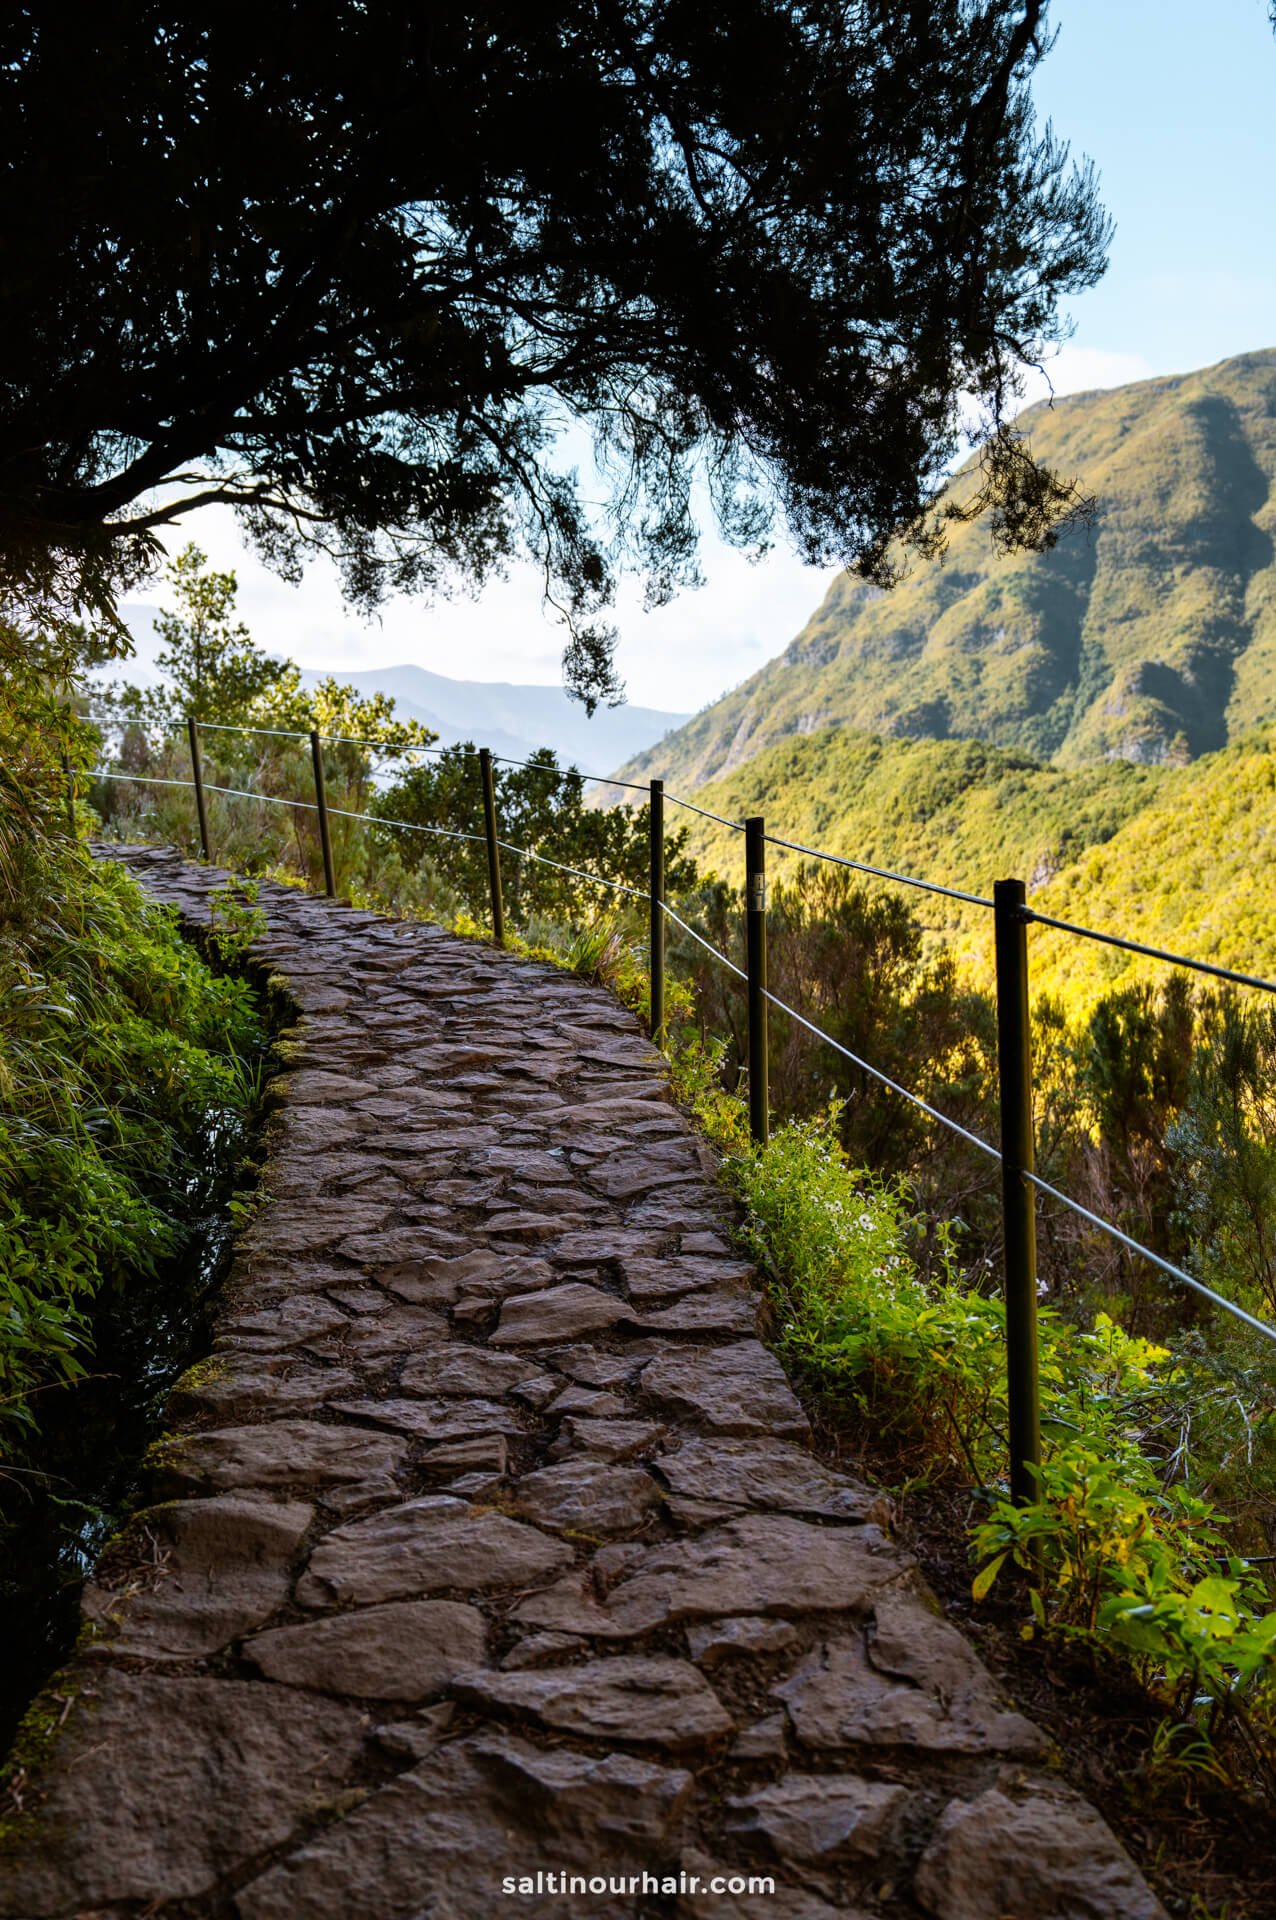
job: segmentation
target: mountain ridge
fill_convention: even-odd
[[[1093,523],[1069,528],[1047,553],[995,556],[986,526],[957,523],[944,559],[918,566],[888,594],[843,572],[784,652],[662,742],[618,767],[617,778],[642,780],[657,774],[686,788],[728,773],[777,740],[843,725],[894,738],[975,739],[1068,767],[1121,759],[1148,764],[1186,762],[1276,718],[1276,349],[1264,349],[1194,372],[1077,394],[1027,409],[1019,419],[1035,453],[1097,496]],[[953,481],[958,501],[975,482],[970,464]]]

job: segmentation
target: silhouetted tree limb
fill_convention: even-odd
[[[982,399],[991,425],[985,501],[1009,539],[1048,540],[1065,493],[1004,452],[1018,369],[1060,335],[1059,301],[1101,273],[1108,230],[1092,177],[1034,125],[1026,83],[1045,46],[1041,0],[739,0],[727,11],[680,0],[570,0],[406,9],[375,0],[187,9],[105,0],[70,31],[54,8],[15,9],[0,26],[0,144],[6,180],[0,249],[0,588],[37,613],[70,600],[108,618],[114,593],[154,565],[157,529],[199,504],[231,504],[265,561],[295,578],[310,547],[335,555],[351,602],[371,608],[387,593],[483,579],[522,553],[537,558],[570,630],[567,682],[589,704],[618,696],[605,613],[619,565],[638,564],[654,604],[697,576],[693,482],[703,480],[727,538],[757,548],[778,512],[805,557],[889,579],[894,535],[936,545],[940,478],[959,441],[958,397]],[[554,438],[572,420],[588,424],[612,496],[600,517],[554,458]]]

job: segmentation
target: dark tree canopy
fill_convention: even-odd
[[[6,178],[0,242],[0,588],[10,604],[99,606],[154,564],[155,528],[197,503],[230,502],[264,558],[294,578],[309,543],[337,555],[352,602],[484,576],[521,553],[535,556],[569,625],[568,685],[590,701],[615,695],[605,610],[618,564],[641,566],[654,602],[696,576],[691,484],[704,480],[726,537],[758,546],[777,510],[804,555],[885,578],[892,535],[933,540],[939,479],[958,442],[958,396],[984,402],[992,451],[982,500],[1006,541],[1042,544],[1071,494],[1035,467],[1010,430],[1016,371],[1061,332],[1058,301],[1101,273],[1108,230],[1090,175],[1034,123],[1026,82],[1045,49],[1044,0],[586,0],[407,7],[374,0],[179,8],[103,0],[95,9],[12,8],[0,26],[0,142]],[[594,514],[550,452],[555,433],[573,419],[589,424],[612,489],[609,514]]]

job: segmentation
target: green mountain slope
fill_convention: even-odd
[[[1182,767],[1147,767],[1121,762],[1071,769],[1043,766],[974,742],[885,740],[853,730],[831,730],[800,740],[781,741],[695,795],[703,805],[736,820],[761,812],[772,835],[986,897],[997,877],[1020,877],[1027,883],[1031,902],[1043,912],[1214,962],[1276,977],[1276,895],[1267,882],[1276,853],[1276,726]],[[1076,1004],[1116,979],[1160,970],[1115,950],[1041,929],[1032,935],[1034,981]],[[991,961],[991,930],[987,911],[911,890],[907,896],[925,925],[986,973]],[[733,883],[742,884],[742,835],[694,815],[676,815],[692,822],[690,852]],[[803,857],[772,846],[768,864],[781,877]]]
[[[1093,526],[1070,529],[1049,553],[997,558],[984,525],[956,526],[944,560],[917,566],[888,594],[843,574],[785,653],[619,772],[637,780],[661,773],[675,790],[727,773],[778,740],[844,725],[891,737],[982,740],[1067,767],[1106,761],[1179,762],[1216,749],[1276,716],[1276,349],[1244,355],[1201,372],[1072,396],[1022,415],[1034,451],[1098,497]]]

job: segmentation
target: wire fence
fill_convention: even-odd
[[[213,856],[204,794],[303,808],[319,815],[327,892],[336,895],[335,871],[328,831],[329,817],[486,847],[494,939],[504,944],[501,855],[532,862],[646,905],[650,914],[652,1036],[664,1041],[664,927],[674,925],[746,987],[748,1006],[747,1075],[752,1133],[761,1144],[768,1136],[768,1010],[773,1007],[890,1091],[1002,1168],[1012,1492],[1017,1499],[1031,1499],[1040,1458],[1036,1348],[1037,1287],[1034,1194],[1040,1193],[1268,1341],[1276,1342],[1276,1329],[1036,1174],[1034,1159],[1027,928],[1032,925],[1100,943],[1266,993],[1276,993],[1276,982],[1041,913],[1028,906],[1022,882],[998,881],[992,898],[869,864],[767,833],[761,817],[735,821],[669,792],[658,779],[645,786],[490,754],[488,749],[394,746],[394,752],[443,752],[477,761],[484,809],[483,834],[330,806],[325,797],[322,743],[386,748],[344,736],[240,728],[193,719],[189,725],[193,778],[181,781],[104,768],[91,777],[195,790],[204,858]],[[994,919],[1001,1146],[980,1138],[769,991],[766,969],[766,846],[770,845],[984,910]],[[496,764],[549,772],[644,793],[650,800],[651,882],[648,890],[570,865],[541,850],[508,842],[499,833],[493,768]],[[664,800],[745,835],[745,967],[740,966],[672,907],[664,896]],[[274,734],[311,742],[316,798],[308,800],[214,785],[203,780],[197,733],[201,730]]]

